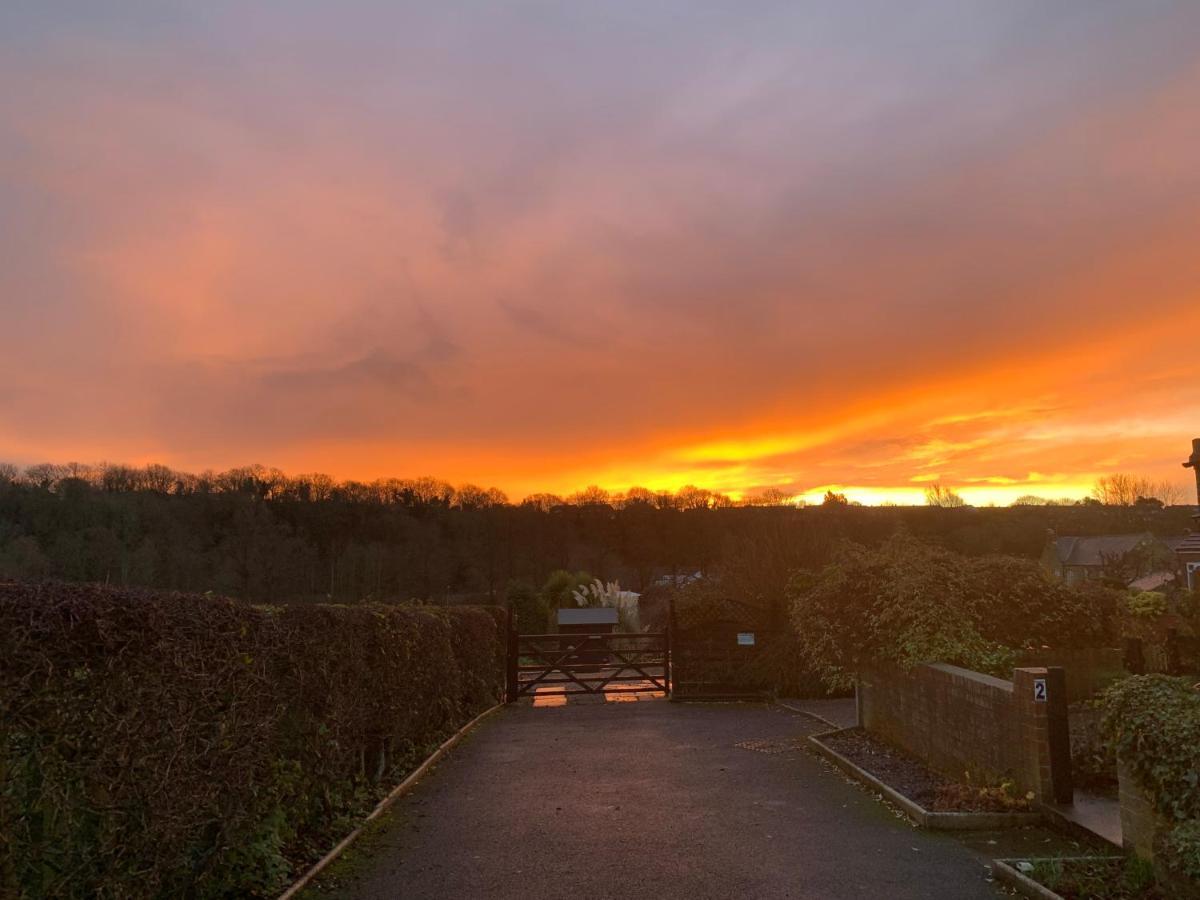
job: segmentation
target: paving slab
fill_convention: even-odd
[[[968,900],[1001,897],[979,850],[942,835],[919,831],[804,749],[805,738],[827,726],[776,706],[753,704],[683,704],[658,702],[578,703],[549,707],[522,705],[505,708],[482,723],[304,896],[358,898],[490,898],[534,900],[565,897],[702,900],[709,898],[888,898],[892,900]]]

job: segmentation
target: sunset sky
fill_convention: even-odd
[[[971,502],[1007,502],[1019,495],[1083,496],[1097,475],[1118,470],[1188,485],[1181,463],[1200,430],[1200,2],[1018,0],[919,2],[298,2],[5,3],[0,11],[0,461],[161,462],[191,471],[254,463],[356,478],[426,475],[498,486],[513,496],[587,486],[673,488],[689,483],[742,495],[770,487],[808,496],[834,486],[865,502],[914,500],[934,480],[958,488]]]

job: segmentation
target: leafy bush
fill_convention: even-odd
[[[1188,679],[1158,675],[1129,677],[1109,687],[1104,694],[1105,710],[1103,728],[1121,760],[1154,799],[1160,813],[1169,820],[1200,819],[1200,692]]]
[[[1095,646],[1111,640],[1111,613],[1115,603],[1112,593],[1102,588],[1076,589],[1050,578],[1035,562],[1011,557],[969,558],[904,535],[895,535],[875,550],[849,543],[842,546],[831,564],[817,574],[797,573],[792,585],[792,623],[801,636],[801,648],[808,662],[832,685],[850,686],[857,666],[865,660],[887,661],[907,667],[923,662],[945,662],[1007,677],[1018,649],[1045,646]]]
[[[1105,691],[1104,729],[1122,762],[1154,802],[1158,812],[1172,827],[1162,838],[1161,857],[1168,870],[1200,883],[1200,688],[1188,679],[1156,675],[1129,677]]]
[[[1157,858],[1161,860],[1169,871],[1200,884],[1200,820],[1192,819],[1178,825],[1165,834],[1157,851]]]
[[[515,614],[517,627],[521,632],[531,634],[550,633],[549,610],[545,601],[536,588],[526,581],[515,580],[509,583],[506,592],[506,600]]]
[[[223,598],[48,584],[37,586],[0,585],[0,857],[0,894],[31,897],[273,896],[298,867],[320,855],[431,747],[472,714],[495,701],[501,684],[503,647],[496,612],[478,608],[441,609],[374,605],[254,607]]]
[[[1151,591],[1137,591],[1130,594],[1126,601],[1126,606],[1130,614],[1142,618],[1154,618],[1164,615],[1168,610],[1168,604],[1166,596],[1162,593]]]

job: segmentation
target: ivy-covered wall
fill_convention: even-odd
[[[1200,687],[1190,678],[1149,675],[1126,678],[1109,688],[1105,694],[1104,731],[1115,748],[1121,767],[1122,818],[1127,845],[1152,858],[1161,874],[1187,884],[1188,896],[1200,896]]]

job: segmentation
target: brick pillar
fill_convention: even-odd
[[[1046,701],[1035,698],[1035,686],[1039,679],[1045,681],[1048,692],[1049,686],[1047,670],[1044,666],[1013,669],[1013,686],[1017,733],[1014,738],[1020,742],[1021,750],[1022,770],[1018,774],[1021,790],[1034,792],[1037,801],[1049,804],[1056,803],[1051,761],[1048,693]]]

